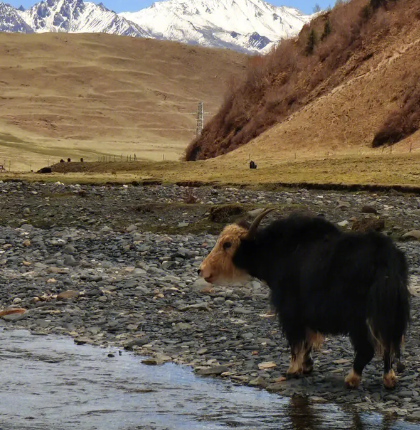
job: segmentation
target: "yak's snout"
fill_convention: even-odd
[[[208,259],[208,258],[202,262],[199,269],[198,270],[198,275],[206,280],[206,282],[211,283],[214,279],[213,273],[215,268],[212,268],[211,264],[209,264]]]

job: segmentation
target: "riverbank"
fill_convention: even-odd
[[[0,180],[8,180],[34,182],[38,181],[89,184],[121,184],[150,182],[165,184],[196,183],[220,186],[241,186],[268,190],[288,186],[332,187],[336,189],[340,187],[352,189],[365,188],[373,190],[394,187],[419,191],[420,153],[391,153],[378,150],[365,150],[368,152],[338,153],[283,153],[280,158],[275,158],[263,153],[253,154],[252,159],[259,167],[255,170],[248,169],[251,155],[236,157],[231,154],[213,159],[195,162],[169,161],[154,162],[150,161],[74,162],[53,164],[51,174],[42,174],[19,172],[15,173],[0,172]]]
[[[349,193],[300,190],[272,192],[204,187],[193,189],[175,186],[88,186],[7,182],[0,185],[0,309],[12,306],[28,309],[26,313],[7,316],[0,324],[16,328],[27,328],[38,334],[64,334],[72,336],[77,344],[111,345],[124,347],[142,355],[150,356],[149,365],[169,361],[191,365],[199,373],[229,378],[237,383],[258,386],[286,396],[303,395],[313,403],[334,402],[364,410],[381,412],[412,420],[420,420],[420,329],[417,315],[419,308],[420,246],[418,242],[397,242],[407,254],[413,291],[413,318],[403,355],[405,370],[399,377],[398,387],[390,393],[382,387],[382,362],[378,357],[367,367],[359,391],[349,391],[344,388],[343,378],[351,367],[354,352],[347,338],[330,338],[315,355],[315,369],[312,375],[294,380],[282,380],[289,363],[289,352],[276,321],[270,314],[267,289],[258,282],[250,282],[244,287],[212,287],[196,278],[197,267],[214,245],[218,233],[225,223],[239,216],[247,216],[250,211],[269,205],[277,208],[276,217],[299,209],[323,216],[349,229],[359,220],[382,220],[384,231],[399,241],[407,232],[418,229],[420,217],[420,197],[395,193]]]

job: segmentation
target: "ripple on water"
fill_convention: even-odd
[[[0,364],[0,408],[1,430],[51,430],[94,430],[140,429],[167,430],[272,429],[296,430],[317,429],[385,429],[389,430],[416,429],[420,427],[400,421],[388,421],[380,415],[344,411],[336,405],[309,405],[304,399],[289,399],[255,389],[239,386],[217,379],[195,377],[189,368],[171,364],[155,367],[142,365],[140,357],[125,352],[108,359],[109,350],[86,345],[77,347],[70,338],[33,336],[26,331],[1,331]]]

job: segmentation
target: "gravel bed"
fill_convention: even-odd
[[[0,310],[12,306],[27,309],[25,313],[6,316],[0,323],[5,329],[26,328],[37,334],[69,334],[78,344],[117,345],[150,357],[147,363],[152,365],[170,361],[190,365],[200,374],[219,376],[288,396],[301,395],[320,403],[332,401],[365,410],[383,412],[412,420],[420,420],[420,323],[417,315],[420,308],[420,242],[398,242],[398,246],[406,252],[409,261],[412,292],[412,321],[403,352],[404,370],[394,391],[386,391],[382,385],[382,362],[378,357],[366,368],[360,389],[348,392],[342,381],[352,365],[353,349],[346,337],[329,337],[315,356],[315,369],[311,376],[283,381],[289,362],[289,350],[275,319],[270,313],[267,287],[254,280],[243,286],[213,287],[197,279],[196,271],[201,261],[213,247],[217,236],[203,232],[196,234],[160,234],[144,231],[145,219],[154,221],[156,226],[174,223],[190,224],[206,216],[209,205],[236,202],[255,205],[282,204],[286,209],[304,208],[350,228],[354,218],[379,216],[368,211],[367,206],[386,219],[386,234],[402,233],[419,228],[419,197],[414,195],[319,192],[302,190],[279,192],[202,188],[192,190],[197,202],[189,213],[175,206],[184,200],[187,192],[183,187],[98,187],[11,183],[0,183]],[[142,213],[136,212],[135,207],[146,203],[163,203],[162,210]],[[30,220],[48,218],[47,228],[36,228]]]

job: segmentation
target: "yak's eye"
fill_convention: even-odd
[[[223,245],[223,249],[225,250],[229,249],[232,245],[231,242],[225,242]]]

